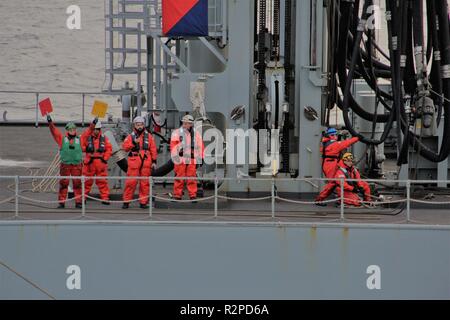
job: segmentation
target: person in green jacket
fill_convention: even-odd
[[[81,137],[77,135],[77,127],[73,122],[69,122],[65,127],[66,133],[63,135],[54,124],[50,115],[47,115],[47,120],[49,124],[50,131],[59,148],[61,162],[60,167],[60,176],[70,177],[69,176],[79,177],[82,175],[83,157],[83,153],[81,143]],[[65,204],[67,196],[70,181],[67,177],[66,179],[60,179],[59,186],[59,193],[58,198],[59,204],[58,208],[65,208]],[[75,198],[76,208],[82,208],[82,188],[80,179],[72,179]]]

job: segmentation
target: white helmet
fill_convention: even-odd
[[[188,115],[183,116],[182,121],[183,122],[190,123],[194,123],[194,119],[192,115],[186,114]]]
[[[95,126],[95,129],[101,129],[102,127],[102,123],[99,121],[98,121]]]
[[[133,122],[134,124],[138,123],[142,123],[145,124],[145,120],[142,116],[139,116],[135,117],[135,118]]]

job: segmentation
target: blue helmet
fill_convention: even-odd
[[[328,128],[326,132],[327,135],[335,135],[337,134],[337,130],[334,128]]]

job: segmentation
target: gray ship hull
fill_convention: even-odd
[[[119,222],[86,221],[59,222],[45,221],[37,222],[4,221],[0,226],[0,260],[39,287],[35,287],[8,269],[0,267],[0,299],[49,299],[43,290],[56,299],[445,299],[450,299],[450,227],[444,226],[365,224],[257,223],[235,222]]]

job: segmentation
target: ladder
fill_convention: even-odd
[[[153,94],[155,94],[157,108],[167,104],[167,98],[161,102],[161,78],[167,78],[168,70],[174,68],[179,60],[172,51],[162,40],[162,0],[105,0],[105,85],[103,89],[105,93],[122,95],[129,94],[137,94],[137,108],[139,113],[142,108],[141,95],[142,73],[146,71],[147,79],[148,102],[153,105]],[[224,44],[227,40],[226,11],[226,0],[208,0],[209,32],[210,37],[220,38]],[[130,77],[135,79],[136,88],[131,91],[114,84],[118,83],[122,85],[125,81],[119,77]],[[146,65],[142,63],[143,56],[147,59],[147,49],[141,45],[145,39],[151,55]],[[187,71],[185,65],[183,70]]]

